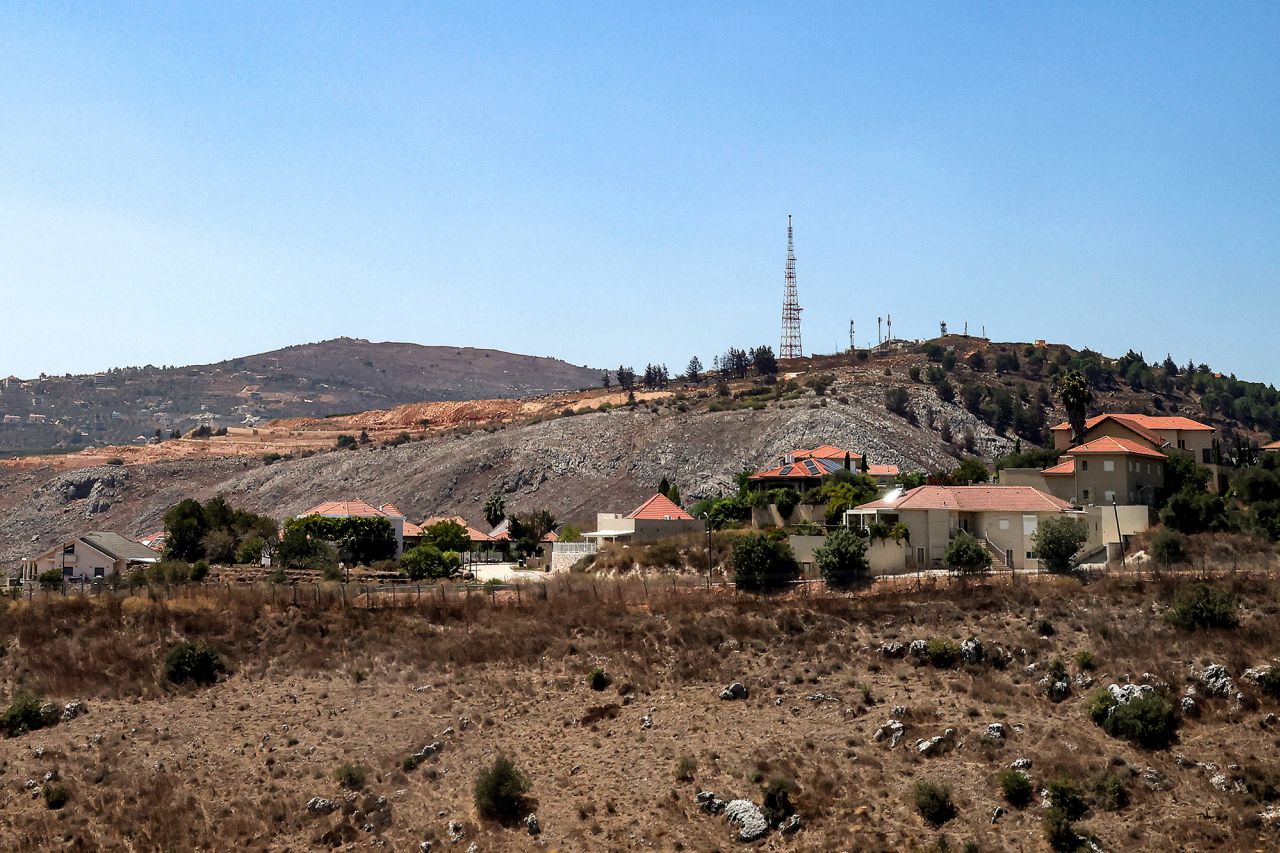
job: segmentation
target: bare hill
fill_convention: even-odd
[[[364,340],[340,338],[204,365],[181,367],[129,367],[89,376],[43,377],[31,380],[7,380],[0,388],[0,412],[21,421],[0,426],[0,453],[103,444],[126,444],[176,429],[186,431],[198,425],[228,426],[290,416],[318,417],[334,413],[356,412],[420,401],[513,398],[592,386],[599,383],[599,371],[555,359],[464,347],[421,346],[409,343],[374,343]]]

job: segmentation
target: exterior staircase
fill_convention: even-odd
[[[983,547],[992,558],[992,570],[1009,569],[1009,564],[1006,558],[1004,551],[996,546],[985,535],[979,540]]]

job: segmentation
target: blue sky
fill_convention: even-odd
[[[527,3],[500,4],[10,3],[0,6],[0,374],[82,372],[123,364],[202,362],[337,336],[504,348],[600,366],[664,360],[673,370],[734,345],[778,344],[787,214],[794,214],[805,351],[845,347],[851,318],[863,343],[875,335],[875,316],[892,313],[899,337],[933,336],[941,319],[1011,341],[1047,338],[1118,355],[1130,347],[1268,381],[1280,380],[1274,343],[1280,300],[1280,4],[889,4]]]

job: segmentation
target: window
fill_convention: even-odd
[[[1103,460],[1103,468],[1104,472],[1114,472],[1115,468],[1114,460]]]
[[[105,568],[101,567],[95,567],[93,570],[93,578],[101,578],[105,577]]]
[[[1090,497],[1090,493],[1088,489],[1083,489],[1083,501],[1088,502]]]
[[[1177,439],[1177,445],[1178,449],[1185,449],[1185,439]]]
[[[1035,553],[1031,551],[1027,551],[1025,554],[1026,559],[1030,560],[1035,559],[1034,554]]]
[[[64,545],[62,553],[66,555],[75,555],[75,546],[74,542]]]
[[[1088,471],[1088,460],[1081,460],[1081,471]]]
[[[1202,448],[1202,459],[1204,464],[1210,464],[1212,460],[1211,450],[1208,448]]]
[[[999,530],[1008,530],[1010,525],[1008,519],[999,519]]]

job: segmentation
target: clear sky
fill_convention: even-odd
[[[787,214],[794,214],[805,351],[847,347],[850,318],[862,344],[875,337],[875,316],[892,313],[897,337],[934,336],[940,320],[1013,341],[1046,338],[1118,355],[1131,346],[1152,358],[1195,359],[1244,377],[1280,382],[1276,337],[1280,298],[1280,4],[1272,3],[464,3],[9,3],[0,6],[0,375],[79,372],[119,365],[205,362],[335,336],[493,347],[603,366],[664,360],[675,373],[695,352],[707,363],[728,345],[778,344]]]

